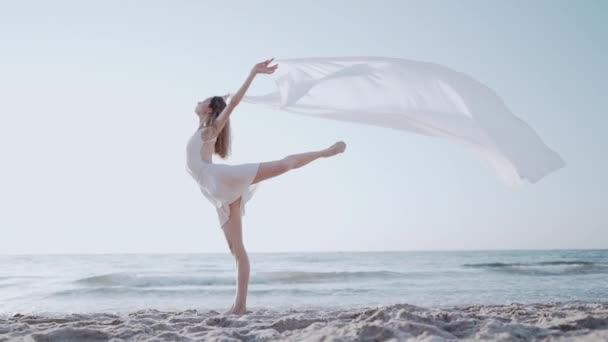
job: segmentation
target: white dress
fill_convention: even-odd
[[[216,139],[203,140],[202,135],[202,129],[198,129],[189,140],[187,144],[187,157],[186,170],[193,178],[197,183],[202,193],[216,208],[222,229],[225,222],[230,218],[230,209],[229,205],[240,197],[242,197],[240,207],[241,215],[245,215],[245,204],[252,196],[257,186],[252,184],[259,167],[259,163],[248,163],[235,165],[221,164],[213,164],[211,156],[214,151],[215,143]]]

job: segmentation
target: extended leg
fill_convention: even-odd
[[[246,302],[249,279],[250,271],[250,265],[248,256],[243,244],[241,212],[240,209],[241,197],[230,204],[230,217],[222,227],[232,255],[234,256],[236,262],[237,274],[236,280],[237,286],[235,301],[232,307],[227,313],[231,313],[240,315],[246,313]]]
[[[252,184],[254,184],[282,174],[292,169],[301,167],[319,158],[333,156],[344,151],[346,147],[344,142],[338,142],[326,149],[310,152],[290,155],[280,160],[260,163],[260,166]]]

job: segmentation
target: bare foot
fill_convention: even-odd
[[[233,307],[226,313],[229,314],[242,315],[247,313],[251,313],[250,312],[249,310],[248,312],[244,306],[240,306],[234,307],[234,304]]]
[[[223,313],[225,315],[227,315],[231,314],[234,309],[234,303],[229,310]]]
[[[342,153],[345,151],[346,145],[343,141],[340,141],[335,143],[331,146],[325,150],[325,155],[326,157],[330,157],[340,153]]]

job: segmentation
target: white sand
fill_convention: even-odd
[[[552,303],[548,304],[475,305],[446,308],[426,308],[405,304],[399,304],[375,308],[362,308],[342,310],[298,310],[281,312],[259,309],[242,316],[227,316],[214,311],[204,312],[189,310],[178,312],[167,312],[150,309],[119,315],[103,313],[91,314],[71,314],[59,316],[19,315],[0,320],[0,341],[209,341],[286,341],[397,341],[406,340],[439,341],[461,339],[478,339],[512,341],[543,340],[558,341],[608,341],[608,304],[572,303]]]

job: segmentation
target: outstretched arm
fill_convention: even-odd
[[[275,59],[273,58],[263,62],[257,63],[252,69],[245,81],[239,89],[230,99],[223,111],[219,115],[214,125],[219,133],[222,130],[226,123],[230,115],[234,109],[240,102],[244,96],[256,75],[260,73],[272,74],[276,69],[279,65],[269,66],[269,64]]]

